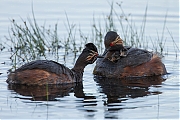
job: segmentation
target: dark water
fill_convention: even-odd
[[[37,87],[17,86],[9,86],[6,82],[8,69],[12,66],[9,58],[11,55],[7,48],[6,50],[0,51],[0,74],[0,119],[49,119],[108,119],[112,118],[117,119],[125,119],[129,118],[134,119],[179,119],[179,113],[179,53],[176,49],[175,45],[179,46],[178,11],[178,0],[164,0],[154,1],[156,0],[148,1],[141,0],[139,1],[123,1],[123,8],[126,13],[133,13],[133,20],[137,25],[141,24],[142,19],[147,3],[148,5],[148,11],[146,29],[146,36],[156,40],[158,35],[161,37],[165,16],[167,12],[166,27],[164,35],[166,40],[165,49],[165,53],[163,60],[169,74],[165,76],[166,80],[157,77],[148,79],[146,78],[130,80],[115,80],[104,78],[96,78],[92,73],[95,64],[87,66],[84,73],[83,82],[78,84],[72,84],[60,86]],[[107,1],[94,1],[92,0],[88,2],[68,0],[63,2],[60,2],[56,0],[50,1],[33,1],[33,6],[37,21],[41,24],[45,21],[47,25],[53,25],[58,21],[60,27],[62,39],[66,34],[66,30],[64,26],[66,19],[65,10],[68,15],[69,20],[75,24],[79,25],[80,23],[81,29],[86,34],[90,34],[93,16],[93,13],[97,19],[101,19],[102,16],[109,13],[110,7]],[[10,1],[2,0],[0,3],[0,43],[6,44],[6,39],[3,37],[8,35],[8,28],[10,28],[10,19],[15,19],[21,23],[21,17],[24,19],[31,15],[32,5],[32,1]],[[60,60],[61,63],[66,63],[66,66],[72,68],[74,62],[71,54],[67,57],[67,61]],[[171,32],[174,42],[168,32],[168,30]],[[60,58],[63,58],[63,53],[60,53]],[[149,49],[153,48],[152,44],[149,45]],[[52,59],[50,55],[48,59]]]

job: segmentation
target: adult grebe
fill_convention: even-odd
[[[123,47],[122,40],[116,32],[112,31],[111,31],[107,33],[104,40],[105,47],[104,58],[99,58],[96,63],[96,65],[93,72],[94,75],[102,76],[110,78],[118,78],[133,77],[152,76],[168,74],[167,73],[165,66],[161,61],[161,56],[160,58],[157,54],[153,54],[153,53],[146,50],[136,48],[126,47],[128,46]],[[116,54],[118,53],[116,52],[121,50],[121,51],[125,51],[126,53],[125,57],[121,57],[121,54]],[[116,58],[112,60],[114,53],[117,57],[119,55],[120,57],[121,58]]]
[[[70,83],[81,82],[82,80],[84,69],[86,65],[94,63],[95,60],[97,59],[98,53],[96,46],[92,43],[87,43],[89,44],[86,44],[84,49],[78,58],[73,68],[71,69],[68,68],[63,65],[58,63],[54,61],[46,60],[39,60],[33,61],[24,65],[12,72],[8,75],[7,83],[10,84],[17,84],[34,85],[38,85],[55,84],[59,84]]]

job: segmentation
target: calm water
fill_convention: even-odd
[[[92,73],[95,64],[88,66],[85,70],[82,84],[61,86],[49,86],[49,101],[47,101],[46,88],[37,87],[9,86],[5,81],[7,78],[7,71],[11,68],[10,53],[7,49],[0,51],[0,74],[0,119],[18,119],[22,118],[33,119],[93,119],[103,119],[108,118],[125,119],[129,118],[133,119],[137,119],[141,118],[146,119],[179,119],[179,113],[179,52],[176,52],[174,43],[179,47],[179,30],[178,26],[179,20],[178,10],[179,4],[177,0],[153,0],[126,1],[124,0],[122,5],[125,13],[133,13],[133,20],[138,27],[141,23],[147,3],[148,5],[148,9],[146,27],[146,33],[147,37],[151,37],[153,39],[157,39],[159,32],[159,37],[161,37],[162,30],[166,13],[167,13],[166,26],[164,37],[166,40],[165,48],[166,54],[163,60],[168,72],[170,73],[165,81],[157,78],[152,80],[145,80],[145,79],[130,81],[126,83],[119,81],[114,81],[109,79],[95,78]],[[58,0],[44,1],[38,1],[18,0],[14,1],[10,0],[0,0],[0,43],[6,45],[6,39],[3,37],[8,35],[8,28],[10,28],[10,19],[14,19],[20,23],[22,18],[26,20],[28,16],[32,17],[32,3],[36,18],[39,24],[47,23],[45,24],[53,26],[58,21],[60,33],[59,33],[62,38],[67,35],[66,29],[64,24],[66,24],[66,18],[65,11],[67,14],[70,22],[80,26],[83,33],[87,35],[91,33],[91,26],[93,22],[93,16],[99,20],[103,20],[103,15],[109,14],[110,6],[108,2],[103,0],[92,0],[87,2],[81,1],[67,0],[63,2],[59,2]],[[67,56],[66,66],[72,68],[74,63],[71,56],[72,55]],[[171,37],[168,32],[169,29],[175,42],[173,42]],[[65,63],[62,58],[59,62]],[[154,46],[149,46],[150,50]],[[119,8],[117,6],[117,13]]]

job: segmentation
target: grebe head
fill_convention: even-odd
[[[98,52],[96,46],[92,43],[87,43],[85,46],[85,47],[79,57],[77,61],[79,62],[77,63],[83,64],[83,63],[87,64],[91,64],[95,62],[97,58],[98,54]]]
[[[104,41],[105,47],[107,49],[111,47],[112,50],[114,46],[123,46],[123,41],[117,33],[118,32],[110,31],[106,33],[108,34],[105,35]]]
[[[74,70],[80,72],[84,71],[85,66],[88,66],[86,65],[91,64],[95,62],[98,56],[98,52],[96,47],[93,43],[89,43],[85,45],[85,47],[82,52],[79,56],[77,60],[76,59],[76,64],[75,62],[74,68],[71,68]]]
[[[98,54],[98,51],[96,46],[92,43],[89,43],[84,46],[87,47],[83,50],[88,52],[88,56],[86,58],[86,62],[87,60],[88,64],[91,64],[95,62],[97,58]]]

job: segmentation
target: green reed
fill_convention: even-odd
[[[92,36],[94,36],[94,41],[95,43],[98,42],[98,47],[100,50],[104,49],[104,45],[103,43],[105,34],[109,31],[115,31],[119,32],[121,37],[124,41],[125,45],[137,47],[147,47],[148,44],[145,44],[146,41],[144,40],[145,32],[146,19],[147,13],[147,8],[149,7],[146,7],[145,12],[143,19],[142,24],[140,27],[140,31],[138,31],[137,26],[136,28],[135,23],[133,23],[131,14],[126,15],[123,9],[122,10],[122,5],[118,3],[116,4],[119,8],[120,10],[121,11],[117,13],[115,8],[114,7],[114,3],[111,3],[110,6],[110,12],[109,14],[104,16],[104,21],[98,21],[97,23],[95,19],[93,19]]]
[[[76,29],[75,24],[70,24],[67,15],[67,23],[66,27],[67,31],[67,37],[63,38],[60,39],[57,31],[58,31],[58,24],[56,23],[54,27],[54,29],[45,27],[45,23],[44,25],[40,27],[37,22],[33,12],[33,19],[28,18],[27,21],[26,21],[22,19],[22,24],[18,24],[14,19],[11,21],[12,25],[10,30],[9,31],[9,36],[5,38],[11,43],[11,50],[12,54],[10,58],[11,59],[13,64],[13,68],[16,69],[17,62],[18,63],[23,62],[27,62],[38,59],[47,59],[47,52],[52,53],[53,56],[54,54],[54,60],[58,61],[59,59],[59,49],[64,49],[64,62],[66,57],[69,53],[74,53],[75,59],[77,52],[81,51],[83,45],[85,45],[86,41],[81,43],[80,45],[76,43],[76,39],[75,35],[76,33]],[[81,38],[84,37],[81,32]]]
[[[88,42],[92,42],[98,47],[99,53],[102,53],[104,49],[104,37],[107,32],[111,30],[119,32],[121,37],[124,41],[125,45],[147,49],[149,49],[149,44],[152,44],[152,50],[163,54],[165,46],[166,40],[164,36],[164,32],[166,27],[167,14],[166,14],[161,35],[161,37],[157,31],[157,37],[154,41],[152,38],[145,35],[146,21],[147,16],[148,6],[146,6],[144,14],[141,25],[137,27],[135,23],[132,18],[134,16],[125,13],[122,7],[122,3],[118,3],[114,4],[113,1],[110,5],[110,10],[109,14],[103,16],[103,20],[101,19],[96,19],[93,16],[93,21],[91,34],[89,36],[83,33],[80,27],[78,28],[75,24],[71,24],[66,13],[65,12],[66,18],[66,24],[65,24],[67,35],[63,38],[59,38],[58,32],[58,23],[54,24],[54,28],[49,27],[47,29],[45,24],[40,27],[37,22],[33,11],[33,19],[28,18],[27,21],[22,19],[22,24],[19,24],[14,20],[11,21],[12,25],[9,31],[9,35],[6,39],[11,41],[11,50],[12,54],[11,59],[13,64],[13,68],[15,68],[19,62],[27,62],[38,59],[47,59],[47,52],[54,54],[54,60],[59,61],[59,51],[60,49],[64,50],[64,62],[66,57],[69,53],[73,53],[75,59],[78,52],[82,51],[83,46]],[[173,41],[174,41],[172,34],[168,31]],[[2,46],[0,43],[0,49]],[[117,8],[115,10],[115,5]]]
[[[39,27],[39,25],[37,23],[35,18],[34,17],[32,21],[29,17],[27,21],[22,20],[24,24],[20,25],[14,20],[11,21],[12,25],[10,30],[9,33],[9,38],[6,39],[11,41],[11,50],[12,54],[10,58],[12,61],[14,65],[14,68],[16,68],[16,64],[20,62],[28,62],[36,59],[40,59],[40,57],[44,57],[42,58],[46,59],[46,51],[52,51],[58,53],[57,51],[57,47],[52,47],[55,46],[59,42],[57,39],[57,24],[55,25],[55,29],[53,34],[50,30],[51,29],[47,29],[44,27]]]
[[[100,34],[95,34],[95,38],[98,39],[102,39],[98,41],[103,41],[105,35],[108,31],[113,30],[111,31],[116,31],[119,33],[120,33],[121,38],[123,39],[126,45],[137,47],[145,47],[146,44],[143,44],[147,41],[144,41],[146,20],[147,14],[147,10],[148,6],[146,6],[145,13],[143,17],[142,24],[140,27],[140,30],[136,28],[134,21],[133,23],[131,14],[126,15],[122,7],[121,3],[116,3],[120,10],[121,11],[117,13],[116,11],[118,10],[114,9],[114,3],[111,3],[110,6],[111,6],[110,13],[104,17],[104,24],[101,20],[98,25],[97,22],[94,20],[93,28],[95,32]],[[102,26],[105,27],[105,28],[100,27]]]
[[[117,31],[122,39],[124,40],[125,45],[146,49],[150,49],[155,52],[159,52],[160,54],[164,54],[165,50],[166,42],[165,31],[166,26],[166,22],[168,14],[166,13],[164,20],[163,24],[162,22],[163,27],[162,31],[160,34],[157,30],[157,37],[155,38],[148,37],[145,33],[146,27],[146,20],[148,15],[147,13],[148,9],[148,5],[146,6],[142,20],[141,25],[136,25],[132,18],[133,18],[132,14],[126,14],[123,9],[122,4],[123,3],[116,3],[116,9],[114,3],[112,2],[113,3],[109,3],[110,7],[110,12],[108,15],[104,15],[104,21],[95,21],[97,20],[93,19],[92,35],[94,38],[94,43],[98,42],[98,44],[97,44],[100,50],[103,49],[104,49],[104,45],[103,43],[105,34],[110,30]],[[177,46],[171,35],[170,33],[170,37],[172,38],[172,42]],[[178,51],[179,51],[178,47],[175,47],[177,52]]]

